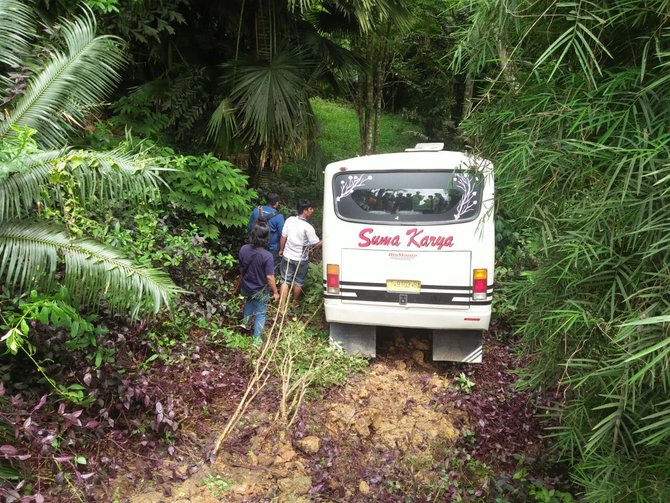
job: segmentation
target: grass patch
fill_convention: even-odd
[[[216,498],[220,498],[224,497],[229,490],[233,483],[233,481],[224,479],[218,475],[207,475],[201,480],[201,485],[205,486],[212,496]]]
[[[358,131],[358,122],[355,110],[349,105],[319,98],[314,98],[311,102],[320,128],[318,142],[324,158],[324,165],[330,162],[359,155],[361,149]],[[390,114],[383,114],[380,121],[378,153],[387,153],[401,151],[421,140],[424,136],[420,130],[420,126],[409,121],[398,115]]]
[[[317,202],[322,199],[323,184],[322,171],[329,162],[359,156],[361,149],[356,112],[349,104],[314,97],[311,102],[318,124],[319,129],[317,141],[318,149],[310,154],[308,159],[287,161],[281,173],[271,184],[274,190],[282,194],[285,200],[296,201],[302,197]],[[411,122],[398,115],[390,114],[382,114],[379,130],[379,140],[378,153],[399,152],[425,139],[419,125]],[[316,215],[315,221],[320,219],[320,215]]]

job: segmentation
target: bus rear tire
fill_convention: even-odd
[[[362,355],[368,357],[376,357],[376,326],[335,323],[330,323],[330,341],[331,347],[336,347],[342,349],[347,355]]]

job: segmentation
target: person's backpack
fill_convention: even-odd
[[[275,216],[279,213],[278,212],[275,208],[273,211],[263,214],[263,207],[258,205],[258,209],[257,216],[256,220],[263,222],[269,225],[269,221]]]

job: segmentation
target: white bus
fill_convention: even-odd
[[[376,356],[376,326],[433,329],[433,359],[477,363],[482,360],[482,333],[489,327],[493,291],[495,238],[493,212],[494,185],[492,163],[460,152],[442,151],[443,143],[429,143],[398,153],[364,156],[331,163],[326,167],[323,213],[323,257],[325,317],[330,326],[331,341],[349,352]]]

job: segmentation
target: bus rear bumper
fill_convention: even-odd
[[[488,330],[491,316],[490,306],[478,306],[460,310],[432,308],[389,306],[384,306],[365,304],[345,303],[324,299],[326,321],[330,323],[341,323],[357,325],[366,325],[385,326],[405,328],[421,328],[437,330],[461,329],[466,330]]]

